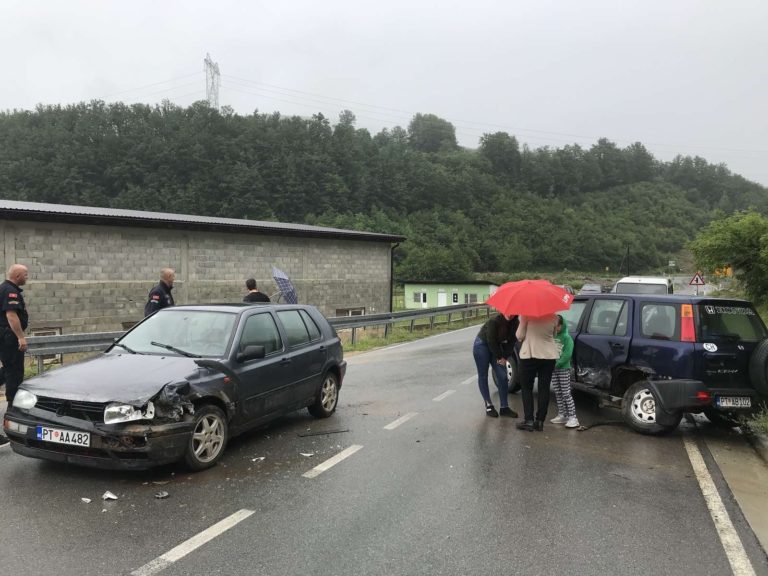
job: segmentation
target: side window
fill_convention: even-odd
[[[624,300],[607,300],[601,299],[595,301],[593,305],[587,328],[587,333],[599,335],[613,335],[617,329],[618,320],[624,304]],[[626,334],[626,317],[623,323],[625,323],[624,330]]]
[[[641,333],[644,337],[656,339],[671,340],[675,339],[677,311],[675,305],[651,303],[643,305],[641,312]]]
[[[614,335],[621,336],[626,336],[628,327],[628,302],[625,301],[622,307],[616,327],[614,331]]]
[[[299,310],[300,314],[305,323],[310,335],[310,340],[313,341],[317,340],[321,338],[321,334],[320,330],[315,322],[307,312],[303,310]]]
[[[245,350],[246,346],[253,345],[264,346],[266,355],[282,349],[282,341],[273,317],[267,313],[250,316],[246,321],[243,331],[239,347],[240,352]]]
[[[570,332],[574,332],[580,321],[587,304],[587,301],[574,301],[569,309],[564,311],[560,312],[564,317],[567,323]]]
[[[306,326],[299,313],[299,310],[288,310],[286,311],[278,311],[277,314],[286,332],[287,342],[288,346],[292,347],[307,343],[311,340]]]

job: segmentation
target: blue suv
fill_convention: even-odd
[[[685,412],[706,414],[713,423],[733,423],[738,416],[754,411],[761,396],[768,396],[768,344],[766,326],[751,304],[744,300],[679,295],[611,294],[577,295],[571,307],[565,314],[574,343],[574,388],[599,397],[604,402],[620,408],[626,424],[642,434],[660,434],[675,430]]]

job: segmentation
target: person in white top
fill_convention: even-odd
[[[521,430],[543,431],[543,423],[547,415],[550,397],[550,384],[552,376],[559,353],[554,338],[554,331],[557,320],[555,314],[539,318],[520,317],[520,324],[516,333],[517,339],[522,342],[519,355],[520,361],[520,379],[524,412],[524,420],[516,427]],[[538,409],[534,417],[533,385],[538,376]]]

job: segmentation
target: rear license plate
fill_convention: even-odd
[[[717,406],[721,407],[734,408],[751,408],[751,397],[738,397],[722,396],[717,398]]]
[[[36,426],[36,433],[37,439],[42,441],[69,445],[85,447],[90,447],[90,433],[67,430],[62,430],[40,426]]]

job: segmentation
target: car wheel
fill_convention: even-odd
[[[725,428],[729,429],[741,425],[737,414],[730,412],[722,412],[715,409],[709,408],[704,410],[705,415],[714,426],[721,428]]]
[[[518,370],[516,364],[508,361],[507,364],[507,371],[509,391],[510,394],[515,393],[521,390],[521,386],[518,380]]]
[[[768,397],[768,339],[764,339],[756,346],[749,360],[749,375],[752,386],[764,397]]]
[[[338,402],[339,388],[337,376],[332,372],[328,372],[325,376],[314,404],[308,407],[310,414],[317,418],[326,418],[330,416],[335,412]]]
[[[185,455],[185,462],[193,471],[202,470],[214,466],[222,456],[228,440],[228,427],[225,415],[219,407],[212,405],[204,405],[195,412],[193,432],[190,438]]]
[[[648,386],[643,380],[630,386],[624,394],[621,411],[624,421],[634,430],[642,434],[657,435],[668,433],[676,429],[682,416],[680,413],[675,424],[663,426],[656,422],[656,402]]]

